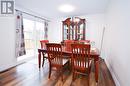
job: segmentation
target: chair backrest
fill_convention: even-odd
[[[49,61],[51,64],[60,65],[64,64],[63,63],[62,56],[62,49],[61,44],[49,43],[47,45],[46,43],[47,49],[47,50]]]
[[[64,42],[65,50],[67,51],[71,51],[71,44],[75,43],[74,42],[74,40],[65,40]]]
[[[49,40],[40,40],[41,47],[42,49],[46,49],[46,43],[49,43]]]
[[[80,69],[81,67],[81,69],[84,68],[88,68],[89,67],[90,57],[90,45],[88,44],[74,44],[70,45],[72,46],[72,64],[75,68],[76,67]]]

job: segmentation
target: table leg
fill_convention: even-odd
[[[41,52],[38,53],[38,58],[39,68],[40,70],[41,64]]]
[[[99,66],[99,57],[96,56],[94,59],[94,64],[95,68],[94,66],[95,70],[95,81],[98,82],[98,78]]]
[[[95,67],[95,79],[97,83],[98,81],[98,73],[99,65],[99,61],[98,60],[96,61],[95,59],[94,63]]]

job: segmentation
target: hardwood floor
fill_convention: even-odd
[[[88,77],[79,75],[76,79],[76,80],[72,82],[72,75],[67,69],[64,73],[64,79],[62,83],[61,78],[57,73],[58,72],[53,71],[50,79],[48,79],[48,63],[46,60],[44,67],[40,69],[40,72],[38,67],[37,58],[36,60],[32,60],[28,62],[15,67],[8,70],[4,72],[0,73],[0,86],[87,86],[87,78]],[[94,69],[92,65],[92,68],[90,76],[90,86],[115,86],[114,82],[110,74],[109,70],[108,70],[104,61],[105,60],[100,60],[99,75],[99,80],[97,84],[96,84],[94,76]]]

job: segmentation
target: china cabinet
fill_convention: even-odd
[[[85,19],[82,19],[78,17],[73,17],[71,18],[67,18],[66,20],[62,21],[62,37],[63,41],[66,40],[85,40]]]

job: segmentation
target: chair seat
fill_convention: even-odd
[[[62,66],[66,64],[68,61],[69,63],[69,59],[63,59],[65,58],[61,59],[63,60],[63,63],[61,63],[62,61],[58,60],[60,61],[54,61],[52,60],[53,65],[58,66],[58,65]]]
[[[70,59],[63,59],[63,65],[65,65],[69,60]]]
[[[48,58],[48,54],[47,53],[43,55],[45,56],[43,57]]]

